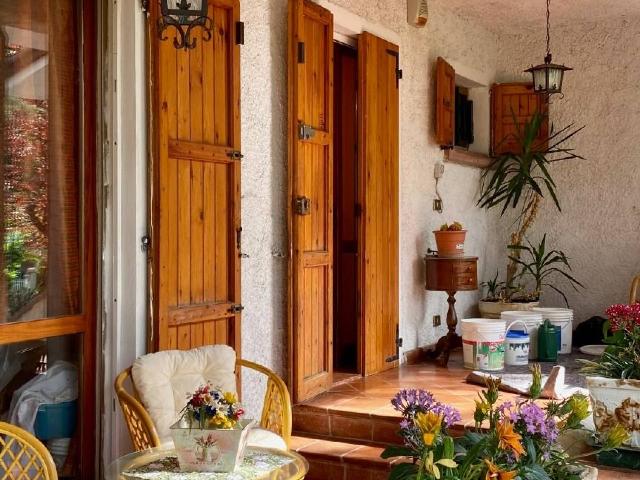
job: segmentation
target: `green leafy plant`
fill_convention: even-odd
[[[485,282],[480,283],[482,287],[486,288],[486,294],[483,298],[483,301],[497,301],[504,297],[504,291],[505,283],[499,280],[499,272],[497,269],[495,276],[491,279]]]
[[[520,246],[535,221],[542,201],[545,196],[551,197],[556,208],[561,211],[557,193],[557,186],[549,170],[550,165],[559,161],[575,159],[585,159],[567,146],[567,142],[585,127],[576,128],[571,124],[555,131],[553,125],[549,134],[544,139],[540,139],[540,132],[548,120],[547,115],[537,112],[521,127],[512,111],[515,128],[515,132],[503,140],[513,137],[519,147],[519,152],[512,152],[501,155],[494,159],[482,174],[481,194],[477,203],[480,207],[488,209],[500,207],[502,216],[510,209],[516,209],[517,214],[508,245]],[[518,271],[518,263],[513,259],[520,257],[517,250],[514,255],[510,255],[506,273],[506,298],[510,299]]]
[[[446,223],[441,225],[439,229],[441,231],[461,231],[463,230],[463,226],[460,222],[454,221],[453,223],[449,224]]]
[[[571,268],[568,258],[563,251],[552,249],[547,249],[545,234],[538,245],[533,245],[528,239],[526,245],[509,245],[508,248],[513,251],[519,253],[519,255],[509,255],[509,259],[520,267],[520,271],[515,279],[530,276],[536,284],[532,295],[534,300],[539,299],[543,287],[549,287],[561,295],[568,307],[568,300],[564,292],[557,286],[550,282],[552,277],[564,277],[577,292],[579,287],[583,288],[583,284],[570,274]],[[525,260],[522,257],[522,253],[526,254]]]
[[[604,353],[596,361],[586,360],[580,360],[584,366],[581,371],[585,375],[619,379],[633,379],[640,380],[640,303],[630,305],[612,305],[605,311],[609,319],[603,327],[604,341],[608,345]]]

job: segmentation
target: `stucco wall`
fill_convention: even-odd
[[[601,22],[554,26],[552,30],[552,48],[554,60],[575,68],[565,75],[564,99],[554,97],[551,107],[551,119],[558,127],[574,122],[579,126],[586,126],[571,144],[587,160],[558,163],[550,169],[557,182],[562,213],[557,212],[547,201],[534,226],[530,236],[537,241],[545,231],[554,247],[561,249],[570,257],[575,275],[586,287],[581,293],[565,287],[570,303],[576,312],[576,322],[601,314],[606,306],[614,302],[626,302],[631,278],[640,271],[640,151],[637,128],[640,124],[640,95],[638,91],[640,75],[640,20],[620,18]],[[538,29],[513,35],[504,35],[500,38],[499,81],[527,79],[520,72],[531,63],[539,63],[544,53],[544,30]],[[546,305],[559,305],[563,302],[556,293],[545,291],[543,300]],[[508,222],[501,222],[502,230]]]
[[[479,174],[477,169],[448,164],[439,188],[445,201],[443,215],[432,211],[435,184],[433,178],[434,163],[442,159],[442,154],[433,137],[434,67],[436,57],[441,56],[493,77],[497,60],[497,42],[493,34],[452,14],[433,7],[427,29],[417,29],[407,25],[405,3],[394,0],[339,0],[335,3],[370,22],[382,25],[399,36],[403,79],[400,84],[400,326],[405,350],[432,343],[445,332],[446,296],[442,293],[427,293],[424,289],[423,257],[428,247],[434,247],[431,231],[445,221],[459,220],[469,227],[467,252],[484,258],[493,228],[492,217],[475,207]],[[242,0],[241,15],[245,25],[245,44],[242,48],[242,140],[244,153],[242,183],[243,251],[249,255],[242,263],[243,303],[246,308],[243,315],[243,357],[268,365],[284,375],[286,364],[286,259],[280,256],[286,249],[286,40],[287,2],[283,0]],[[458,312],[461,318],[474,312],[477,293],[463,293],[458,296]],[[250,377],[244,383],[244,397],[254,409],[262,388]],[[432,326],[433,314],[443,315],[443,325],[436,330]],[[480,276],[485,267],[481,261]]]

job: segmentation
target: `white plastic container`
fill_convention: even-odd
[[[532,311],[542,314],[544,320],[549,319],[550,323],[555,326],[559,326],[561,330],[561,338],[560,347],[557,353],[564,354],[570,354],[572,349],[573,312],[573,309],[559,308],[547,308],[537,307],[532,309]]]
[[[461,325],[463,348],[464,367],[469,369],[493,371],[501,371],[504,367],[504,343],[506,331],[506,322],[505,320],[474,318],[476,319],[461,319]]]
[[[530,336],[523,321],[517,320],[508,325],[505,338],[505,365],[510,366],[524,366],[528,365],[529,360]]]
[[[505,311],[501,313],[501,319],[506,320],[507,324],[517,321],[521,321],[526,325],[526,329],[530,336],[529,359],[532,360],[537,360],[538,356],[538,330],[543,321],[543,317],[541,313],[533,311]]]

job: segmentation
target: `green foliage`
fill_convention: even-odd
[[[497,269],[495,276],[491,279],[485,282],[480,283],[482,287],[486,288],[486,294],[483,300],[488,301],[496,301],[503,297],[504,293],[505,282],[499,280],[499,272]]]
[[[515,136],[517,143],[521,148],[521,153],[508,153],[497,157],[483,173],[482,191],[478,203],[480,207],[489,209],[500,205],[502,216],[509,207],[516,208],[521,200],[534,193],[544,197],[545,192],[551,196],[558,210],[561,210],[556,191],[556,185],[548,169],[552,162],[571,159],[583,159],[583,157],[574,153],[574,149],[565,146],[566,142],[585,127],[574,129],[572,124],[565,127],[554,133],[552,128],[548,137],[543,141],[538,140],[539,133],[546,120],[546,116],[540,113],[535,113],[521,129],[512,111],[516,128]],[[526,213],[523,208],[521,215]]]
[[[546,244],[546,233],[538,245],[534,245],[527,239],[527,245],[509,245],[508,248],[513,251],[517,251],[519,255],[513,254],[509,255],[509,259],[517,264],[521,269],[516,278],[520,278],[530,276],[535,283],[535,287],[534,294],[539,297],[543,287],[547,286],[560,294],[568,307],[568,301],[564,292],[558,287],[550,282],[551,277],[564,277],[577,292],[579,287],[585,288],[577,279],[570,274],[571,268],[568,258],[565,253],[559,250],[548,250]],[[529,257],[523,260],[521,256],[523,252]]]

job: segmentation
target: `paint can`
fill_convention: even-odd
[[[529,356],[529,360],[536,360],[538,357],[538,351],[537,347],[538,341],[538,331],[543,322],[543,317],[541,313],[532,311],[505,311],[501,313],[501,319],[505,320],[510,324],[515,321],[519,321],[523,322],[530,337]]]
[[[508,366],[528,366],[530,345],[530,336],[523,321],[515,321],[507,327],[507,331],[505,339],[505,364]],[[511,328],[515,323],[520,323],[524,326],[524,330],[511,330]]]
[[[503,320],[475,318],[477,319],[461,319],[461,325],[463,348],[464,367],[469,369],[493,371],[498,371],[504,369],[504,344],[506,329],[506,321]]]

